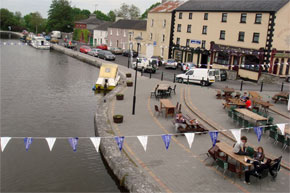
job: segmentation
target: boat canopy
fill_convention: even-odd
[[[117,75],[118,69],[118,65],[114,64],[102,64],[101,69],[100,67],[100,71],[99,78],[115,78]]]

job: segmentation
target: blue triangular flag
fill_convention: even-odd
[[[78,138],[76,137],[74,138],[69,138],[69,142],[71,146],[72,147],[74,152],[78,149],[77,148]]]
[[[209,134],[211,138],[213,145],[214,147],[216,144],[218,136],[218,132],[216,131],[210,131]]]
[[[254,130],[257,136],[258,140],[258,142],[260,142],[262,134],[262,129],[264,128],[260,127],[254,127]]]
[[[27,152],[33,140],[32,137],[28,137],[24,138],[25,148]]]
[[[164,142],[166,149],[167,150],[168,150],[170,143],[171,139],[171,135],[165,134],[166,135],[162,135],[162,138]]]
[[[124,140],[124,136],[120,136],[122,137],[115,137],[115,139],[119,148],[120,152],[122,149]]]

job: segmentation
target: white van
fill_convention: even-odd
[[[53,38],[55,38],[60,39],[61,37],[61,32],[59,31],[52,31],[51,36]]]
[[[188,71],[186,73],[177,75],[176,78],[177,82],[181,82],[179,83],[185,82],[189,82],[187,81],[194,83],[198,83],[204,86],[208,86],[215,82],[215,70],[213,69],[205,69],[198,68],[194,69],[191,69]]]

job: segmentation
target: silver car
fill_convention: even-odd
[[[176,60],[174,59],[168,59],[165,63],[165,68],[170,68],[177,69],[178,64]]]
[[[98,54],[98,57],[102,59],[109,60],[115,60],[115,58],[116,58],[114,54],[113,54],[109,51],[104,50],[100,50]]]
[[[94,49],[90,49],[92,50],[87,53],[90,55],[96,57],[98,57],[98,54],[101,49],[96,48],[92,48]]]

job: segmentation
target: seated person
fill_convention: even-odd
[[[248,97],[247,94],[247,92],[244,92],[243,96],[241,96],[240,100],[244,102],[246,102],[246,98]]]
[[[181,127],[184,129],[187,127],[187,124],[185,119],[182,114],[183,113],[178,113],[177,115],[176,113],[175,126],[175,130],[176,134],[178,132],[178,128]]]
[[[250,99],[248,98],[250,97],[246,97],[246,107],[247,109],[251,109],[252,108],[252,104]]]
[[[233,152],[236,154],[241,155],[247,155],[249,154],[245,151],[246,147],[247,146],[245,146],[247,142],[247,138],[246,136],[242,136],[241,138],[241,142],[237,142],[234,146]]]
[[[262,147],[258,147],[257,150],[258,151],[254,153],[253,159],[247,158],[245,158],[245,161],[249,163],[251,163],[255,166],[253,167],[256,168],[260,166],[262,164],[264,164],[264,157],[265,159],[264,151]]]

